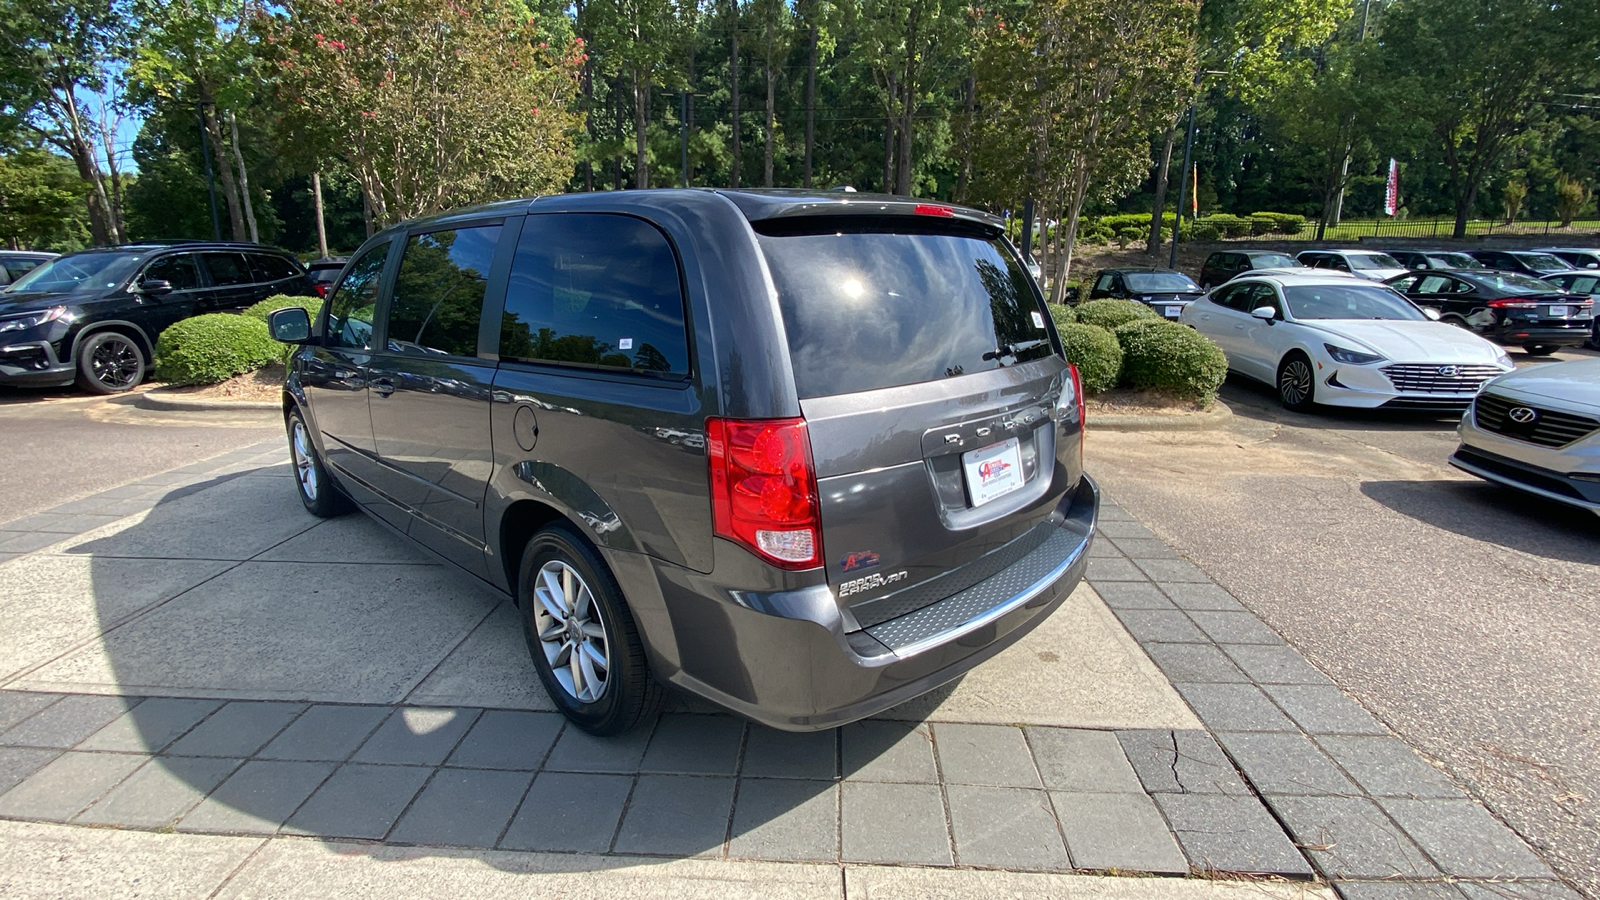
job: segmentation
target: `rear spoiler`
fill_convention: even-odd
[[[900,228],[919,231],[975,233],[987,238],[997,237],[1004,232],[1004,220],[981,210],[933,201],[924,201],[890,195],[857,193],[840,193],[825,195],[810,192],[794,195],[728,192],[723,194],[742,211],[758,232],[770,234],[816,231],[826,227],[819,219],[826,219],[847,227]]]

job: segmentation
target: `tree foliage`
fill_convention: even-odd
[[[363,188],[377,222],[383,224],[465,203],[560,190],[569,180],[575,161],[573,140],[582,120],[570,108],[584,51],[578,42],[559,47],[537,39],[536,18],[523,17],[506,0],[489,0],[471,7],[449,0],[293,0],[281,15],[259,21],[286,120],[307,155],[342,159]]]

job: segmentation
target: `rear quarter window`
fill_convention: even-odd
[[[803,399],[859,392],[966,375],[1044,358],[1053,352],[1045,322],[1046,313],[1029,274],[999,240],[962,233],[908,233],[904,223],[837,223],[785,225],[783,233],[761,233],[758,238],[776,287],[799,396]]]

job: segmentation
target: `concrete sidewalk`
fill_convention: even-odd
[[[1053,896],[1228,896],[1245,890],[1296,897],[1331,879],[1346,897],[1569,896],[1532,852],[1333,687],[1224,592],[1109,501],[1087,584],[1035,633],[950,688],[843,729],[808,736],[769,731],[679,697],[659,721],[622,739],[601,742],[565,725],[537,686],[514,607],[467,577],[429,563],[360,515],[320,522],[299,508],[280,446],[271,442],[153,477],[0,527],[0,541],[20,555],[0,565],[0,744],[0,874],[0,888],[22,895],[137,891],[135,879],[172,880],[172,893],[235,896],[320,893],[537,894],[836,896],[962,896],[998,890]],[[1091,878],[1092,871],[1182,876],[1248,872],[1281,880],[1228,884],[1197,878]]]

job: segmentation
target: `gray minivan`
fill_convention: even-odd
[[[783,191],[662,190],[595,193],[503,202],[396,225],[374,236],[354,254],[314,323],[302,309],[279,310],[270,320],[275,337],[297,345],[282,400],[301,500],[313,515],[332,516],[354,507],[516,600],[536,670],[557,707],[582,729],[617,734],[654,713],[667,683],[778,729],[820,730],[868,716],[948,682],[1009,646],[1055,610],[1081,579],[1095,528],[1099,493],[1082,470],[1083,397],[1038,289],[993,215],[891,196]]]

